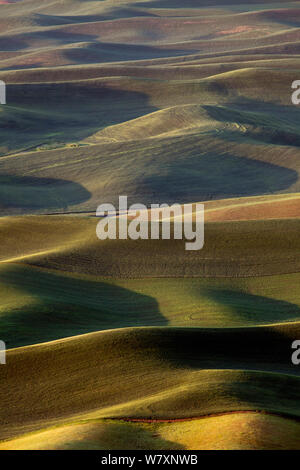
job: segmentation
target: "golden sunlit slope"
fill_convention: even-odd
[[[230,278],[167,278],[109,279],[97,276],[90,276],[57,272],[17,264],[5,263],[0,266],[0,293],[2,300],[0,311],[1,334],[9,348],[48,341],[89,332],[115,328],[157,326],[204,327],[220,328],[225,327],[268,325],[275,323],[299,321],[300,314],[299,273],[264,277]]]
[[[182,422],[162,423],[132,423],[115,420],[100,420],[55,427],[0,443],[0,450],[68,450],[72,449],[81,450],[140,450],[238,450],[299,450],[300,426],[298,422],[278,416],[249,412],[243,412]]]
[[[71,82],[11,85],[8,89],[9,104],[1,108],[0,121],[3,129],[0,165],[0,205],[3,214],[29,213],[74,210],[94,211],[101,202],[109,200],[114,203],[118,194],[125,194],[148,205],[155,200],[184,202],[266,194],[299,192],[299,114],[296,106],[290,105],[291,83],[295,73],[257,70],[251,68],[221,74],[208,79],[192,80],[152,80],[120,77],[85,80]],[[272,82],[272,87],[265,91],[264,84],[266,80]]]
[[[291,194],[285,194],[262,196],[255,196],[206,201],[202,202],[205,210],[205,221],[210,222],[214,221],[223,222],[227,221],[271,219],[279,219],[298,218],[300,215],[300,193],[293,193]],[[151,208],[141,212],[145,215],[147,214],[150,219],[152,212]],[[195,204],[193,207],[193,220],[196,221],[197,212]],[[174,221],[174,215],[172,211],[168,220]],[[136,217],[127,212],[129,220]],[[90,215],[95,215],[91,213]]]
[[[94,211],[103,202],[118,203],[118,195],[126,194],[132,202],[138,201],[147,205],[157,202],[186,202],[237,197],[300,192],[299,180],[298,135],[292,124],[280,127],[280,122],[275,119],[269,124],[264,124],[266,116],[261,117],[262,123],[252,124],[256,116],[251,116],[238,121],[234,115],[228,124],[222,122],[222,110],[212,106],[205,109],[213,121],[218,113],[220,123],[212,128],[204,126],[179,135],[145,139],[122,142],[123,135],[119,135],[120,142],[102,143],[71,148],[65,146],[52,150],[42,150],[0,158],[0,204],[3,215],[26,213],[46,213],[50,211]],[[135,123],[125,126],[129,133],[135,133]],[[176,119],[164,124],[165,128],[176,127]],[[153,115],[154,125],[159,129],[159,116]],[[146,132],[152,132],[151,126]]]
[[[246,277],[292,273],[299,272],[300,253],[299,244],[299,218],[249,221],[230,221],[223,224],[218,223],[207,223],[205,230],[205,244],[202,250],[188,252],[185,248],[186,240],[110,240],[100,241],[96,235],[97,218],[80,219],[76,217],[44,216],[40,217],[8,218],[1,219],[0,226],[2,243],[1,248],[1,262],[21,262],[35,266],[64,271],[108,277],[127,278],[160,277]],[[55,229],[60,224],[60,229]]]
[[[299,323],[273,325],[266,327],[238,329],[144,328],[113,330],[85,335],[49,343],[10,350],[7,354],[7,366],[0,368],[1,386],[1,435],[3,439],[36,429],[72,420],[109,417],[151,418],[172,419],[197,417],[210,414],[242,410],[262,410],[299,417],[298,400],[299,379],[290,358],[290,343],[299,333]]]
[[[217,221],[242,220],[249,220],[285,218],[296,218],[300,217],[300,194],[292,194],[290,195],[266,196],[243,198],[229,199],[218,201],[207,202],[205,205],[206,211],[206,221]]]
[[[125,141],[136,140],[165,135],[173,135],[196,131],[221,127],[221,123],[213,119],[205,109],[200,106],[194,105],[187,105],[183,106],[173,107],[158,111],[131,121],[123,123],[110,127],[104,129],[93,136],[85,140],[87,142],[96,142],[102,139],[109,141]]]

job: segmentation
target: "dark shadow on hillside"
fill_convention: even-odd
[[[33,64],[32,63],[28,64],[18,64],[7,67],[2,67],[0,64],[0,69],[1,71],[20,70],[29,70],[37,68],[42,68],[44,64],[42,62],[38,62],[38,61]]]
[[[11,208],[40,210],[51,209],[66,209],[67,207],[87,201],[90,197],[90,193],[85,188],[79,184],[71,181],[49,178],[43,178],[8,175],[0,175],[0,207]]]
[[[249,126],[241,132],[238,130],[234,131],[229,129],[217,134],[217,137],[224,140],[233,141],[239,140],[250,143],[254,141],[256,145],[263,144],[284,145],[300,147],[300,140],[299,125],[300,123],[299,112],[296,106],[278,105],[270,103],[264,103],[257,101],[243,98],[227,105],[220,106],[206,105],[202,106],[207,112],[210,117],[220,122]]]
[[[23,50],[27,48],[27,44],[19,37],[15,38],[10,36],[8,41],[8,38],[4,36],[5,37],[0,37],[0,51],[3,52],[10,51],[8,52]]]
[[[96,14],[84,15],[61,15],[57,16],[48,14],[35,14],[35,24],[42,26],[58,26],[64,24],[78,24],[83,23],[96,22],[119,19],[125,18],[146,17],[158,17],[154,14],[145,10],[142,11],[134,9],[117,7],[112,7],[100,15]]]
[[[149,45],[124,44],[120,43],[96,42],[82,48],[78,48],[74,47],[70,49],[66,49],[62,51],[66,59],[71,60],[73,64],[94,64],[116,62],[121,62],[173,57],[185,55],[186,56],[194,54],[197,50],[192,50],[188,51],[179,49],[165,49]]]
[[[75,441],[69,441],[66,448],[73,450],[151,450],[183,450],[186,448],[181,444],[164,439],[152,430],[145,429],[137,423],[127,423],[123,422],[119,423],[114,423],[105,421],[104,426],[99,425],[99,433],[94,427],[89,437],[84,440],[79,439]]]
[[[161,330],[141,331],[139,339],[139,346],[141,355],[144,347],[145,355],[155,344],[156,352],[156,359],[161,360],[162,364],[168,361],[173,368],[195,370],[216,370],[214,374],[207,377],[205,373],[203,377],[206,396],[201,392],[201,388],[192,387],[190,392],[185,395],[184,391],[178,393],[174,399],[169,402],[161,400],[154,409],[160,417],[160,408],[164,408],[164,417],[171,416],[175,406],[182,417],[186,416],[187,410],[194,409],[194,415],[199,416],[203,410],[207,415],[209,408],[214,412],[221,412],[243,410],[266,410],[276,412],[299,415],[299,368],[292,364],[291,357],[293,351],[291,347],[293,341],[299,337],[300,326],[288,325],[277,327],[208,329],[186,328],[166,328]],[[151,410],[148,415],[141,408],[142,416],[154,416],[153,408],[147,407]],[[139,416],[139,409],[134,415]],[[240,371],[235,373],[230,371]]]
[[[41,26],[53,26],[70,25],[72,24],[77,25],[81,23],[95,22],[100,21],[104,21],[109,18],[107,18],[103,15],[77,15],[79,16],[63,15],[41,14],[38,13],[34,15],[34,21],[36,25]]]
[[[16,124],[22,126],[18,131],[26,131],[30,143],[30,134],[35,134],[38,129],[39,135],[44,128],[44,143],[51,143],[54,139],[66,142],[74,142],[86,137],[103,128],[139,117],[157,110],[149,101],[149,97],[144,93],[118,88],[118,80],[115,81],[116,86],[109,86],[101,80],[88,80],[82,84],[74,82],[66,82],[51,84],[43,84],[9,85],[7,92],[7,99],[11,107],[9,121],[5,128],[6,131],[10,129],[9,122],[15,131]],[[52,134],[56,131],[56,137],[47,137],[50,129]],[[14,107],[16,107],[16,116],[14,120]],[[38,114],[33,114],[36,106]],[[31,109],[30,116],[26,110]],[[46,112],[41,114],[41,110]],[[19,124],[19,114],[21,118]],[[4,127],[4,121],[1,126]]]
[[[264,13],[263,18],[264,19],[271,21],[276,24],[276,23],[281,25],[288,26],[292,28],[298,28],[300,25],[300,20],[299,15],[297,18],[297,12],[296,15],[293,11],[289,11],[289,7],[287,6],[287,10],[285,11],[275,9],[275,10],[271,9],[269,12],[268,10]],[[282,8],[284,8],[284,5],[282,5]]]
[[[92,135],[103,128],[137,118],[157,110],[149,101],[148,95],[142,93],[110,87],[95,79],[95,81],[86,82],[86,86],[71,82],[65,83],[47,84],[9,85],[7,92],[9,105],[6,106],[0,118],[1,155],[23,151],[45,150],[53,148],[62,148],[71,143],[73,144]]]
[[[298,305],[285,301],[247,293],[245,292],[227,289],[213,288],[201,288],[201,296],[204,296],[213,301],[226,307],[232,314],[231,321],[234,322],[235,318],[239,322],[245,321],[254,324],[264,324],[276,322],[281,322],[292,321],[298,316],[300,320],[300,308]]]
[[[75,42],[87,42],[97,40],[98,36],[93,35],[89,34],[76,33],[69,33],[64,31],[56,30],[47,30],[39,31],[23,32],[18,35],[14,38],[7,36],[0,37],[0,51],[14,51],[23,50],[31,47],[31,42],[36,41],[38,47],[38,42],[42,42],[47,41],[47,46],[55,48],[59,45],[71,44]],[[51,45],[51,40],[53,42]]]
[[[243,1],[239,0],[184,0],[184,2],[181,0],[154,0],[147,2],[142,2],[135,3],[135,7],[145,7],[150,9],[153,8],[164,8],[168,9],[179,8],[177,9],[193,8],[200,9],[204,7],[224,7],[228,6],[229,7],[235,5],[243,5]],[[256,0],[256,1],[250,3],[253,4],[265,3],[263,1]]]
[[[168,322],[160,312],[157,301],[149,296],[137,293],[113,284],[65,277],[27,268],[20,267],[16,268],[11,265],[0,271],[0,281],[3,286],[18,289],[25,300],[23,306],[0,315],[0,322],[1,338],[6,342],[8,347],[13,347],[38,343],[100,330],[130,327],[153,326],[158,325],[165,326]]]
[[[160,174],[156,173],[151,176],[138,175],[137,179],[134,183],[136,195],[140,198],[139,202],[154,203],[160,203],[162,200],[169,203],[178,202],[186,202],[245,196],[264,195],[285,190],[298,181],[298,175],[296,171],[269,163],[237,156],[232,154],[224,149],[224,153],[219,155],[213,151],[200,153],[195,144],[191,151],[186,147],[181,148],[185,159],[178,157],[172,156],[172,162],[169,154],[162,165],[164,173]]]
[[[57,48],[59,52],[74,63],[85,64],[121,61],[136,60],[144,60],[157,58],[174,57],[184,55],[190,55],[197,51],[189,50],[188,52],[178,46],[178,49],[168,49],[155,46],[140,44],[125,44],[121,42],[113,43],[106,42],[104,37],[104,43],[101,39],[101,33],[97,34],[91,34],[77,33],[67,30],[53,29],[44,29],[46,30],[27,33],[23,33],[11,40],[6,37],[0,39],[0,50],[5,51],[17,51],[32,47],[32,42],[41,42],[42,44],[46,42],[48,47]],[[147,39],[156,41],[160,38],[152,31],[146,34],[150,35]],[[18,69],[18,65],[14,65],[1,70]],[[64,46],[66,45],[73,45],[73,47],[59,49],[59,46]],[[82,42],[83,47],[76,47]],[[40,54],[43,55],[42,48]],[[31,68],[30,64],[27,68]]]
[[[202,105],[209,116],[220,122],[245,125],[249,124],[253,127],[248,131],[244,132],[225,129],[221,132],[212,131],[207,134],[209,141],[215,136],[217,140],[216,151],[206,150],[203,142],[206,134],[182,137],[177,137],[166,141],[165,151],[158,156],[161,162],[161,175],[156,171],[151,175],[137,175],[136,181],[132,183],[141,202],[147,198],[146,203],[173,202],[186,202],[244,196],[266,195],[287,190],[298,181],[299,176],[296,170],[272,163],[236,155],[231,151],[231,142],[259,145],[269,143],[276,145],[300,146],[300,135],[299,130],[300,120],[299,109],[295,106],[285,106],[241,97],[222,106],[210,105]],[[152,159],[154,168],[158,166],[155,155]],[[220,150],[222,139],[225,145]]]
[[[147,330],[141,330],[137,333],[139,338],[139,348],[147,353],[152,349],[154,356],[163,361],[168,361],[176,367],[200,370],[205,369],[216,369],[255,370],[291,373],[299,376],[300,370],[292,364],[291,357],[293,351],[291,347],[292,343],[299,335],[299,326],[287,323],[279,327],[272,326],[227,328],[182,328],[178,327],[166,328],[154,328]]]

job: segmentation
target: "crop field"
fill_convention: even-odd
[[[7,102],[0,104],[0,341],[6,344],[6,364],[0,362],[0,450],[300,450],[300,368],[292,360],[292,344],[300,338],[300,107],[292,99],[294,82],[300,79],[300,1],[249,0],[1,0],[0,5],[0,85],[4,82]],[[192,227],[198,222],[197,204],[204,206],[204,248],[188,251],[184,240],[171,237],[99,239],[96,232],[99,221],[110,220],[95,213],[101,203],[117,206],[122,195],[127,195],[128,204],[144,204],[150,230],[151,204],[193,204]],[[118,228],[122,222],[121,211],[112,218]],[[168,220],[175,225],[176,215],[171,212]],[[133,219],[128,211],[128,231]]]

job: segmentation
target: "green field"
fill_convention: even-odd
[[[240,0],[73,0],[61,1],[36,0],[0,1],[0,77],[7,85],[7,104],[0,106],[0,339],[7,344],[7,363],[0,365],[0,450],[29,449],[157,450],[238,449],[300,449],[299,368],[291,363],[292,343],[300,336],[300,111],[291,101],[293,81],[300,79],[300,1]],[[119,195],[126,195],[131,203],[203,203],[205,207],[205,245],[201,251],[185,251],[185,240],[98,240],[96,210],[101,203],[118,204]]]

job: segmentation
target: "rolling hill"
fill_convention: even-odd
[[[300,78],[300,1],[280,0],[102,0],[4,0],[0,2],[0,77],[7,85],[7,104],[0,106],[0,339],[7,344],[6,364],[0,364],[0,450],[59,449],[95,450],[300,449],[299,368],[291,363],[292,343],[300,336],[300,120],[298,107],[291,103],[292,83]],[[205,207],[205,245],[201,251],[186,252],[183,240],[98,240],[96,209],[102,203],[118,204],[119,195],[127,195],[129,204],[144,203],[149,213],[151,203],[203,203]]]

